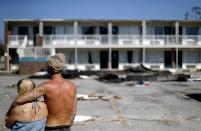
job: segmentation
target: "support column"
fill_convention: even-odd
[[[146,57],[145,54],[146,56],[146,52],[145,48],[142,48],[142,63],[144,66]]]
[[[75,48],[75,69],[78,69],[77,64],[78,66],[78,62],[77,58],[78,60],[78,55],[77,42],[78,28],[78,22],[76,21],[75,20],[73,24],[74,28],[73,26],[74,30],[74,34]]]
[[[143,41],[146,37],[147,32],[146,21],[144,19],[142,22],[142,43],[143,45]]]
[[[108,24],[108,34],[109,44],[112,45],[112,23],[110,21]]]
[[[176,43],[178,46],[179,42],[179,22],[176,22],[175,25],[175,31]]]
[[[110,21],[108,24],[108,36],[109,42],[108,40],[109,45],[112,45],[112,24]],[[112,68],[112,49],[110,46],[109,51],[109,57],[108,55],[109,59],[108,66],[109,66],[109,70],[113,69]]]
[[[39,35],[36,36],[36,43],[33,43],[37,45],[35,46],[42,46],[44,44],[43,41],[43,21],[39,21]]]
[[[43,21],[40,21],[39,24],[39,35],[42,36],[43,36]]]

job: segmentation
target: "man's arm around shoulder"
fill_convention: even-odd
[[[46,91],[47,85],[46,83],[43,83],[41,84],[30,92],[24,95],[20,96],[17,97],[11,105],[6,115],[7,116],[8,116],[12,108],[16,107],[18,105],[25,104],[23,103],[31,102],[38,99],[40,97],[44,95],[45,95]]]

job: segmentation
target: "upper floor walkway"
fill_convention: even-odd
[[[9,35],[8,38],[8,47],[11,48],[24,48],[28,46],[40,46],[48,48],[68,48],[81,47],[92,48],[113,47],[124,47],[122,48],[129,47],[127,48],[148,47],[154,48],[161,47],[159,48],[168,47],[201,47],[201,35],[178,35],[180,36],[172,35],[148,35],[144,36],[140,35],[48,35],[38,36],[37,35],[35,39],[29,39],[27,35]]]

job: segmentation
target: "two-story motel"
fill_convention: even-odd
[[[38,19],[34,20],[26,19],[17,19],[13,20],[4,20],[5,38],[5,47],[6,51],[5,56],[7,56],[6,63],[7,70],[13,70],[18,69],[19,62],[28,61],[46,61],[49,56],[62,51],[66,57],[66,69],[93,70],[110,69],[108,70],[117,69],[121,70],[130,67],[134,67],[141,64],[149,68],[162,70],[167,69],[201,69],[201,21],[169,20],[74,20],[52,19]]]

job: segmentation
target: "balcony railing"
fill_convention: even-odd
[[[8,46],[13,47],[26,47],[28,40],[27,41],[27,36],[25,35],[8,35]]]
[[[140,35],[112,35],[110,38],[109,35],[76,35],[78,36],[70,35],[43,35],[43,44],[41,44],[45,47],[51,47],[49,46],[58,47],[66,47],[73,46],[71,47],[78,46],[108,46],[112,45],[127,46],[175,46],[173,45],[182,46],[201,46],[201,36],[199,35],[185,35],[176,37],[175,35],[146,35],[144,38]],[[27,44],[27,36],[15,35],[12,35],[8,36],[8,44],[11,48],[12,46],[16,47],[20,46],[24,48]]]
[[[43,48],[33,47],[29,47],[27,48],[18,48],[17,51],[19,55],[20,58],[27,57],[39,58],[40,57],[48,57],[54,54],[55,54],[55,50],[51,48]]]

